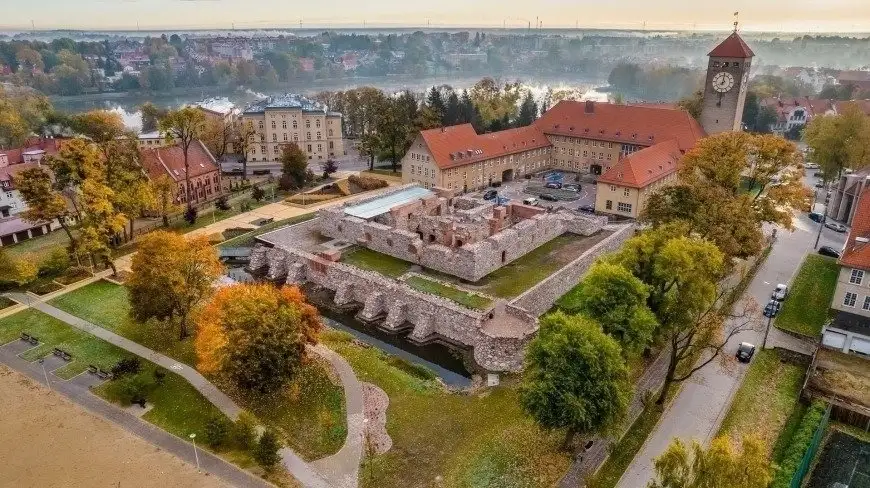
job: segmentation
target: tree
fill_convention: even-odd
[[[839,178],[844,170],[848,168],[855,170],[870,166],[870,119],[856,105],[848,105],[842,114],[813,118],[807,126],[804,133],[805,139],[810,149],[810,159],[821,166],[826,181],[831,181],[834,177]]]
[[[163,174],[149,181],[151,188],[150,192],[154,199],[155,207],[162,219],[163,227],[169,226],[168,215],[180,211],[180,205],[177,204],[177,184],[167,175]]]
[[[210,117],[204,119],[203,129],[201,135],[202,140],[215,159],[219,161],[226,153],[227,147],[232,141],[232,126],[221,119],[217,117]]]
[[[188,336],[190,317],[195,308],[213,292],[212,285],[223,271],[223,267],[206,237],[200,236],[187,240],[184,236],[164,231],[156,231],[147,234],[139,240],[138,252],[134,255],[131,266],[132,276],[126,283],[130,299],[132,317],[140,322],[153,318],[160,320],[173,320],[177,318],[179,323],[179,338],[183,340]]]
[[[447,112],[447,107],[445,103],[440,90],[434,85],[427,93],[426,104],[433,112],[438,119],[442,124]]]
[[[673,385],[686,380],[709,363],[717,359],[731,337],[755,325],[747,318],[752,316],[752,302],[743,302],[743,310],[732,314],[729,299],[732,289],[719,286],[725,275],[725,256],[712,242],[687,234],[685,226],[669,225],[646,231],[628,240],[620,251],[612,256],[612,263],[622,266],[643,282],[650,289],[647,304],[659,323],[658,333],[668,342],[669,363],[663,386],[656,404],[663,404]]]
[[[247,123],[241,123],[234,127],[231,136],[231,140],[235,153],[240,156],[242,165],[242,180],[247,181],[247,164],[248,152],[252,144],[255,144],[255,137],[257,133],[253,126],[253,121],[247,121]]]
[[[369,158],[369,169],[373,171],[374,167],[375,156],[378,154],[381,143],[376,132],[370,132],[361,136],[358,148],[361,155]]]
[[[713,440],[709,448],[705,450],[698,441],[693,441],[688,448],[680,439],[674,439],[664,453],[654,460],[656,478],[648,484],[648,488],[766,488],[772,480],[772,470],[762,442],[754,437],[747,436],[743,438],[741,451],[736,453],[731,441],[728,437],[719,437]]]
[[[566,435],[563,447],[568,448],[576,435],[588,435],[611,432],[620,425],[627,410],[630,394],[628,371],[619,346],[616,341],[602,332],[597,323],[581,316],[569,316],[560,311],[542,317],[538,334],[529,344],[526,354],[526,364],[520,398],[523,407],[541,427],[548,429],[565,429]]]
[[[334,160],[330,158],[325,161],[321,166],[323,173],[323,178],[328,178],[332,174],[338,171],[338,165]]]
[[[477,82],[469,91],[469,95],[479,113],[483,126],[489,126],[494,122],[514,118],[517,112],[517,103],[520,97],[519,83],[507,83],[501,87],[492,78],[486,77]]]
[[[223,445],[229,435],[230,427],[225,419],[221,416],[215,415],[209,419],[205,426],[204,435],[206,443],[214,449]]]
[[[266,430],[260,437],[252,453],[254,458],[258,464],[267,470],[271,470],[281,459],[279,452],[281,445],[276,434],[270,430]]]
[[[301,188],[309,181],[307,163],[307,158],[296,143],[290,143],[282,146],[282,153],[278,160],[282,163],[283,180],[284,178],[291,188]]]
[[[184,193],[187,209],[192,208],[192,200],[193,188],[190,182],[190,176],[188,156],[190,146],[201,137],[205,122],[205,116],[199,109],[192,107],[185,107],[178,110],[170,111],[159,123],[160,130],[169,144],[177,143],[182,148],[185,170],[185,189]]]
[[[27,209],[23,214],[24,219],[33,223],[57,221],[68,237],[72,249],[77,248],[77,242],[68,225],[68,219],[72,213],[63,194],[54,186],[51,175],[43,168],[37,167],[28,169],[20,173],[16,181],[16,186],[27,205]]]
[[[538,118],[538,107],[531,92],[532,91],[527,91],[522,103],[516,120],[514,125],[517,127],[522,127],[530,125]]]
[[[279,290],[270,284],[240,284],[221,288],[199,314],[197,321],[197,332],[195,344],[198,368],[203,372],[222,374],[241,389],[262,394],[272,394],[279,391],[290,382],[306,357],[306,344],[315,344],[321,325],[317,309],[307,303],[298,288],[285,286]]]
[[[698,90],[692,94],[692,96],[682,98],[678,102],[678,107],[688,112],[691,116],[697,120],[699,120],[702,112],[703,94],[703,90]]]
[[[142,125],[141,129],[143,133],[154,132],[159,130],[159,122],[168,112],[168,110],[158,108],[151,102],[145,102],[140,108],[142,120],[141,121]]]
[[[96,178],[88,178],[83,181],[80,188],[82,202],[85,209],[79,222],[80,238],[80,245],[83,250],[112,269],[113,276],[118,274],[111,255],[111,242],[114,236],[122,232],[127,224],[127,219],[117,208],[113,203],[115,195],[112,189]]]
[[[461,107],[458,94],[453,90],[451,90],[448,96],[446,104],[444,116],[442,120],[442,125],[447,126],[458,124],[461,117]]]
[[[258,202],[262,201],[265,197],[265,192],[262,188],[257,185],[252,186],[251,194],[251,198]]]
[[[571,291],[566,298],[568,304],[559,306],[567,312],[583,314],[601,325],[604,331],[618,341],[625,353],[636,353],[642,351],[649,343],[657,326],[656,318],[647,306],[649,291],[647,286],[624,267],[599,260],[587,273],[579,287]]]
[[[37,269],[32,259],[26,256],[22,257],[14,257],[10,255],[2,248],[0,248],[0,284],[5,282],[14,284],[20,286],[28,283],[34,280],[37,276]]]

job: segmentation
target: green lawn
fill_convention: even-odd
[[[59,247],[66,247],[69,243],[69,239],[65,231],[59,229],[48,234],[30,239],[4,248],[10,255],[18,257],[31,255],[36,263],[41,262],[52,251]],[[73,230],[73,234],[77,236],[77,231]]]
[[[412,276],[404,280],[408,285],[417,290],[422,292],[434,294],[449,299],[469,308],[483,310],[490,306],[492,302],[489,298],[485,297],[434,281],[416,276]]]
[[[390,404],[387,410],[387,429],[393,441],[393,448],[386,453],[366,460],[361,468],[360,483],[363,488],[381,488],[414,486],[536,488],[553,486],[568,468],[569,458],[558,450],[562,435],[541,432],[519,406],[517,389],[511,385],[513,378],[505,378],[502,386],[471,395],[451,394],[426,375],[414,373],[413,369],[393,366],[395,359],[374,348],[364,348],[356,345],[348,334],[331,331],[323,333],[324,344],[341,354],[350,362],[360,380],[376,384],[389,395]]]
[[[409,270],[413,264],[403,260],[375,251],[362,247],[358,247],[348,252],[342,254],[342,262],[367,270],[377,272],[386,276],[395,278],[400,276]]]
[[[649,435],[656,425],[663,412],[662,408],[652,404],[645,409],[617,443],[613,445],[608,458],[598,471],[587,483],[587,488],[614,488],[629,465],[641,448]]]
[[[820,335],[822,327],[829,316],[830,305],[835,289],[839,271],[839,267],[835,259],[812,254],[807,256],[791,286],[791,294],[784,303],[782,310],[774,321],[777,328],[807,336],[816,337]]]
[[[310,213],[273,222],[260,227],[252,231],[227,240],[218,245],[217,247],[244,247],[253,246],[255,242],[255,237],[281,227],[309,220],[317,216],[315,212]]]
[[[773,453],[776,449],[777,440],[789,424],[789,420],[799,404],[799,396],[806,367],[789,362],[783,362],[779,352],[775,350],[758,350],[720,428],[719,435],[728,435],[734,442],[739,442],[744,435],[753,434],[766,444],[769,453]]]
[[[7,308],[16,304],[14,301],[4,296],[0,296],[0,310]]]
[[[343,389],[340,385],[333,384],[326,372],[323,365],[316,361],[303,368],[286,396],[281,396],[270,402],[233,395],[241,405],[284,434],[286,441],[303,455],[312,459],[336,452],[344,442],[346,430]],[[196,365],[196,356],[191,339],[179,342],[175,328],[167,333],[166,325],[156,321],[141,324],[129,318],[129,305],[126,289],[122,286],[101,280],[65,294],[50,301],[52,305],[168,356],[190,365]]]

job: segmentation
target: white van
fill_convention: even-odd
[[[538,199],[534,197],[530,197],[523,200],[523,204],[531,206],[536,206],[538,203]]]

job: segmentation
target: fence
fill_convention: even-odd
[[[790,483],[790,488],[801,488],[804,478],[809,470],[817,451],[826,431],[831,412],[832,407],[829,403],[824,414],[814,434],[813,438],[798,467]]]

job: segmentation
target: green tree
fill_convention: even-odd
[[[767,488],[772,479],[772,469],[768,461],[763,443],[754,437],[747,436],[743,439],[741,452],[736,452],[730,439],[726,437],[719,437],[713,440],[709,448],[705,450],[696,440],[688,447],[679,439],[674,439],[665,452],[654,460],[656,478],[648,484],[648,488]]]
[[[218,448],[225,444],[230,432],[230,427],[225,419],[221,416],[214,416],[206,422],[204,433],[205,441],[211,448]]]
[[[531,92],[532,91],[527,91],[520,107],[518,116],[514,124],[517,127],[524,127],[532,124],[538,118],[538,107]]]
[[[307,158],[296,143],[289,143],[282,146],[282,153],[278,160],[281,162],[283,175],[282,180],[289,184],[289,188],[302,188],[305,184],[309,182],[309,174],[307,164]]]
[[[240,413],[231,430],[231,434],[233,442],[239,449],[246,450],[250,449],[254,447],[257,439],[256,434],[256,430],[257,424],[255,418],[247,412]]]
[[[521,404],[540,426],[547,429],[565,429],[566,435],[563,447],[567,449],[576,435],[586,436],[601,433],[609,433],[619,426],[626,412],[630,396],[630,384],[628,380],[628,371],[618,343],[603,332],[598,324],[581,316],[569,316],[560,311],[541,318],[539,334],[529,344],[526,355],[526,364],[521,391]]]
[[[804,137],[810,149],[809,158],[814,162],[819,164],[827,181],[840,177],[844,169],[858,170],[870,166],[870,118],[866,115],[855,105],[847,105],[843,113],[833,116],[816,117],[811,120],[804,132]]]
[[[703,94],[703,90],[699,90],[694,92],[691,96],[680,99],[677,105],[680,108],[687,111],[691,116],[697,120],[699,120],[702,112]]]
[[[73,235],[68,224],[68,219],[72,213],[62,192],[56,188],[51,176],[44,168],[37,167],[28,169],[20,173],[16,183],[17,188],[27,205],[27,209],[23,214],[24,219],[32,223],[57,221],[69,238],[71,248],[76,249],[77,241]]]
[[[252,453],[254,458],[258,464],[267,470],[271,470],[280,462],[281,458],[279,451],[282,446],[276,434],[270,430],[266,430],[260,437]]]
[[[158,108],[151,102],[146,102],[140,107],[141,115],[141,121],[142,127],[141,129],[143,133],[154,132],[159,130],[159,122],[168,112],[167,110]]]
[[[441,92],[436,86],[432,86],[430,90],[427,93],[426,104],[434,113],[442,124],[447,112],[447,108]]]
[[[194,190],[190,182],[190,172],[188,156],[190,146],[201,137],[205,123],[205,117],[202,111],[194,107],[186,107],[168,112],[159,122],[160,131],[164,136],[168,144],[178,144],[182,150],[185,169],[185,186],[184,197],[187,209],[192,208],[192,197]]]

